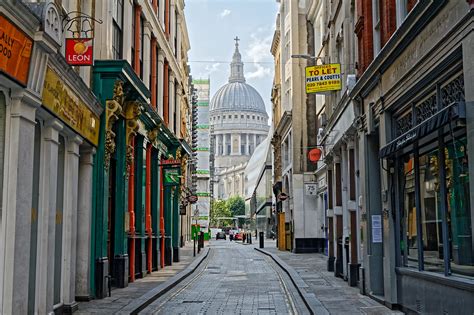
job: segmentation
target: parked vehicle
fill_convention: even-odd
[[[221,239],[222,239],[226,240],[226,236],[225,232],[221,231],[220,231],[216,233],[216,240]]]
[[[232,239],[237,240],[242,240],[242,233],[240,232],[238,232],[234,234],[234,238]]]

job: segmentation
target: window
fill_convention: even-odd
[[[374,54],[374,58],[378,54],[381,49],[381,34],[380,7],[380,0],[372,0],[373,2],[373,30],[374,28],[373,36]]]
[[[123,0],[115,0],[113,4],[113,29],[112,50],[114,59],[122,59],[123,33],[122,35],[123,21]]]
[[[234,118],[237,119],[238,119],[238,115],[234,115]]]
[[[135,69],[135,33],[136,16],[135,12],[137,9],[135,5],[133,9],[132,19],[132,23],[131,27],[132,31],[131,50],[131,64],[134,69]]]
[[[144,79],[143,78],[143,74],[144,58],[144,21],[143,17],[140,17],[140,37],[139,35],[140,41],[140,78]]]
[[[246,155],[247,135],[248,134],[241,134],[241,147],[240,151],[242,155]]]
[[[413,146],[413,150],[400,159],[401,163],[399,170],[400,212],[400,226],[399,230],[401,265],[427,271],[441,273],[448,276],[452,274],[468,277],[474,277],[474,256],[472,232],[472,220],[470,202],[468,161],[469,153],[467,148],[466,131],[464,127],[457,127],[453,124],[442,127],[436,132],[418,141],[419,147]],[[439,110],[455,102],[464,102],[464,81],[462,74],[449,81],[436,87],[436,91],[415,102],[410,113],[404,113],[396,122],[396,128],[402,130],[410,129],[412,125],[406,122],[419,124],[433,115]]]
[[[407,15],[407,0],[396,0],[396,13],[397,29],[401,25]]]
[[[241,119],[244,119],[244,115],[241,115]]]

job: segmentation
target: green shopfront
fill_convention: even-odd
[[[91,259],[91,292],[94,297],[101,298],[107,296],[109,286],[124,287],[134,280],[179,260],[179,246],[180,224],[179,207],[180,185],[163,185],[163,161],[171,159],[179,159],[181,152],[180,142],[166,126],[154,107],[149,103],[150,93],[128,63],[122,60],[97,60],[94,65],[93,88],[105,110],[101,118],[99,141],[94,163],[92,236],[91,241],[92,252]]]

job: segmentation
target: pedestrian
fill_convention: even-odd
[[[233,235],[234,237],[233,232],[233,230],[230,230],[229,233],[229,237],[230,241],[233,241]]]
[[[246,233],[243,233],[242,240],[243,243],[245,243],[246,237]]]

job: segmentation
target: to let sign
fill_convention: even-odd
[[[28,75],[32,49],[33,43],[32,39],[14,25],[2,15],[0,15],[0,71],[11,77],[23,85],[27,84]]]
[[[322,65],[312,66],[306,67],[306,78],[305,76],[306,93],[314,93],[339,90],[341,89],[341,77],[340,64],[326,64]]]
[[[68,64],[78,66],[89,66],[93,65],[93,38],[66,38],[66,60]]]

